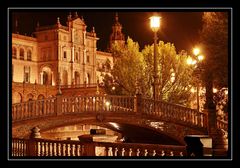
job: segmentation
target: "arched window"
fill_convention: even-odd
[[[20,51],[20,59],[23,60],[24,60],[24,49],[21,48]]]
[[[27,53],[27,60],[30,61],[32,60],[32,54],[31,50],[28,50]]]
[[[91,83],[91,80],[90,75],[91,74],[87,73],[87,78],[86,83],[89,84]]]
[[[78,52],[75,53],[75,58],[76,62],[79,62],[79,59]]]
[[[86,57],[87,61],[86,59],[87,63],[90,63],[90,58],[89,54],[90,54],[88,50],[86,53]]]
[[[65,50],[64,53],[63,58],[66,59],[67,59],[67,52]]]
[[[12,58],[16,59],[17,57],[17,51],[15,47],[12,47]]]

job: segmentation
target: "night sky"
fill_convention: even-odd
[[[27,10],[23,10],[19,12],[13,11],[9,14],[12,16],[12,24],[17,17],[18,21],[20,34],[25,34],[26,32],[29,36],[34,31],[38,20],[41,26],[46,25],[51,25],[55,24],[57,20],[56,18],[60,16],[60,21],[62,25],[66,25],[67,16],[69,13],[71,11],[72,15],[77,11],[81,19],[82,15],[87,26],[87,32],[91,31],[94,25],[97,35],[100,39],[97,44],[98,50],[105,51],[107,47],[112,29],[112,26],[114,22],[115,15],[115,11],[111,10],[112,11],[103,11],[82,10],[80,9],[74,10],[66,10],[60,12],[56,10],[46,11],[37,10],[28,12]],[[202,23],[201,19],[203,12],[165,12],[167,11],[161,12],[160,10],[156,13],[161,16],[161,27],[159,31],[158,36],[159,40],[163,40],[165,42],[170,42],[175,44],[177,51],[184,50],[188,51],[190,53],[192,49],[199,41],[199,36],[198,32],[200,31]],[[127,11],[118,11],[119,21],[123,27],[123,33],[125,34],[125,38],[130,37],[135,41],[139,43],[141,50],[145,45],[153,43],[153,33],[149,25],[149,18],[156,12],[150,11],[151,12],[143,11],[145,12]]]

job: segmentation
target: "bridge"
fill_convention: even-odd
[[[155,145],[139,144],[118,144],[118,145],[111,143],[91,143],[88,151],[93,151],[96,146],[105,147],[105,155],[116,156],[119,151],[121,151],[121,156],[129,155],[136,156],[149,156],[149,155],[153,156],[157,155],[162,156],[182,156],[186,153],[184,144],[184,137],[187,135],[197,134],[198,135],[208,135],[208,114],[182,106],[161,101],[154,101],[151,99],[144,98],[140,95],[132,96],[113,96],[107,95],[77,96],[70,97],[68,96],[58,95],[55,97],[45,99],[14,104],[12,106],[12,126],[13,146],[17,144],[25,146],[31,142],[44,145],[37,150],[35,150],[34,156],[80,156],[89,155],[89,153],[83,150],[79,153],[81,146],[85,146],[80,142],[75,142],[57,141],[40,139],[32,141],[26,138],[30,136],[32,128],[37,126],[43,131],[51,129],[56,127],[70,125],[78,123],[98,124],[108,122],[125,123],[135,125],[152,129],[168,136],[176,140],[183,145],[177,146]],[[216,124],[218,129],[227,132],[228,126],[227,122],[218,120]],[[22,147],[20,151],[21,154],[15,154],[21,156],[28,155],[27,148]],[[78,154],[73,152],[78,150]],[[20,149],[15,146],[14,149]],[[157,149],[161,149],[157,153]]]

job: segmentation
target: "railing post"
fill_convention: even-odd
[[[84,143],[84,149],[83,156],[95,156],[96,155],[95,152],[95,145],[92,141],[92,143]]]
[[[60,115],[61,115],[62,111],[62,95],[61,94],[57,94],[56,96],[55,109],[54,107],[55,111],[55,112],[57,116]]]
[[[95,143],[93,141],[93,136],[89,135],[80,135],[82,136],[78,136],[79,140],[84,143],[84,147],[83,154],[81,155],[86,156],[94,156],[96,155],[95,148]]]
[[[139,113],[143,112],[140,110],[142,110],[141,107],[142,109],[141,103],[142,105],[142,95],[140,94],[136,94],[134,98],[134,112]]]
[[[37,138],[41,138],[40,131],[41,130],[37,127],[35,127],[31,130],[31,134],[28,142],[28,150],[27,155],[30,156],[37,156],[37,147],[36,140]]]

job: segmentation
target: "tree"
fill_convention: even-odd
[[[114,44],[112,51],[114,59],[114,66],[111,72],[111,75],[105,76],[104,81],[106,90],[108,94],[114,94],[135,95],[137,87],[140,90],[144,97],[153,97],[153,90],[152,92],[153,84],[153,46],[146,46],[140,53],[138,43],[134,42],[131,38],[128,38],[126,46],[122,47],[117,44]],[[189,57],[186,52],[181,51],[178,55],[176,52],[176,50],[173,44],[169,43],[164,44],[164,42],[160,41],[157,46],[158,48],[158,54],[157,58],[158,66],[158,75],[160,80],[159,89],[159,96],[161,100],[164,100],[169,102],[187,105],[191,93],[190,90],[193,83],[192,77],[193,67],[188,65],[187,64],[187,58]],[[114,91],[111,89],[114,85]]]
[[[207,73],[211,72],[213,76],[213,81],[215,86],[220,88],[229,86],[228,85],[228,13],[226,12],[204,12],[202,19],[203,21],[203,25],[202,29],[200,33],[201,41],[203,45],[203,50],[206,56],[206,65],[207,69],[206,73]]]
[[[204,12],[202,19],[203,21],[203,25],[202,29],[200,33],[201,41],[203,45],[203,50],[206,56],[204,67],[205,70],[202,76],[206,84],[206,103],[205,108],[210,108],[214,109],[215,107],[213,100],[213,92],[212,94],[213,85],[220,89],[228,86],[228,12]]]
[[[162,41],[160,41],[157,46],[157,74],[159,78],[159,84],[158,89],[159,93],[158,97],[162,100],[169,102],[180,104],[188,105],[190,94],[191,85],[193,84],[192,76],[193,68],[192,66],[187,65],[187,58],[189,57],[186,52],[181,52],[177,55],[175,47],[172,43],[166,43],[166,44]],[[154,47],[149,45],[144,48],[142,52],[144,59],[145,66],[144,67],[144,73],[147,86],[146,88],[152,88],[153,80],[153,64],[154,66],[153,60],[154,56],[153,55],[153,51]]]
[[[122,94],[127,95],[135,95],[136,91],[136,82],[141,79],[141,74],[143,70],[143,59],[141,52],[139,52],[139,45],[130,38],[128,36],[127,43],[124,47],[121,46],[117,43],[114,44],[111,51],[113,55],[114,59],[114,65],[110,75],[106,76],[105,77],[104,79],[105,89],[108,94],[112,94],[115,93],[122,95]],[[114,90],[112,89],[114,86]]]

